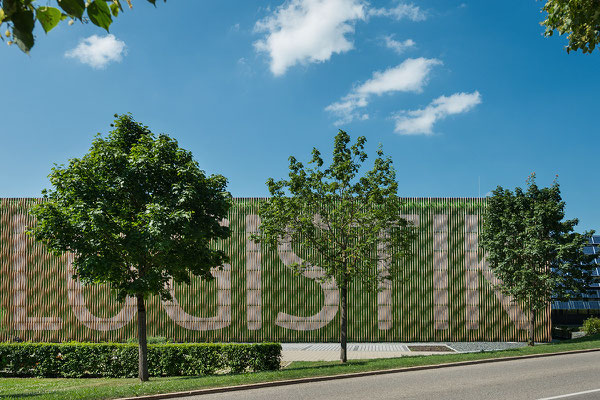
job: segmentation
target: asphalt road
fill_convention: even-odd
[[[600,352],[559,356],[437,369],[319,382],[190,397],[186,399],[208,400],[219,399],[253,400],[274,399],[298,400],[339,399],[347,400],[352,399],[368,400],[391,399],[451,399],[470,400],[503,399],[517,400],[552,399],[583,400],[600,399]]]

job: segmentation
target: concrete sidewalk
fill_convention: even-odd
[[[479,351],[488,351],[522,347],[524,343],[512,342],[469,342],[457,343],[430,342],[426,343],[348,343],[348,359],[363,359],[386,358],[439,354],[446,354]],[[335,361],[340,359],[340,343],[282,343],[282,363],[288,363],[294,361]],[[435,345],[435,351],[428,351],[431,347]]]

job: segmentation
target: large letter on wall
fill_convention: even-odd
[[[73,258],[73,254],[69,254],[63,257],[68,262],[67,277],[68,300],[77,319],[85,326],[91,329],[102,331],[107,331],[120,329],[133,319],[137,311],[137,303],[134,298],[127,296],[123,307],[116,316],[109,318],[99,318],[93,315],[86,306],[85,300],[82,292],[82,288],[79,279],[73,279],[74,269],[72,264]]]
[[[434,230],[433,245],[434,258],[433,275],[433,284],[434,288],[433,292],[434,308],[434,329],[439,330],[448,329],[448,236],[448,215],[434,215],[434,219],[433,226]]]
[[[15,330],[30,330],[34,331],[53,330],[60,330],[62,327],[62,319],[58,317],[27,317],[27,243],[28,239],[25,231],[27,221],[24,215],[18,215],[11,218],[12,232],[12,254],[13,276],[13,318]]]
[[[318,313],[308,317],[300,317],[281,312],[278,313],[276,320],[276,325],[289,329],[304,331],[311,330],[315,330],[323,327],[330,323],[334,318],[338,310],[339,302],[339,291],[333,279],[320,283],[325,298],[324,305]],[[301,263],[303,260],[296,255],[293,251],[289,240],[284,240],[278,244],[278,255],[286,266],[296,263]],[[323,269],[317,266],[311,266],[301,274],[310,279],[317,279],[325,276]]]
[[[500,284],[500,282],[489,267],[485,257],[479,263],[476,251],[478,247],[478,215],[467,215],[465,218],[465,248],[466,251],[465,258],[467,273],[467,318],[469,329],[478,329],[478,318],[479,312],[478,301],[472,299],[475,295],[478,299],[477,271],[481,271],[484,278],[493,286]],[[525,314],[511,296],[504,295],[499,291],[494,291],[494,293],[507,313],[510,319],[516,325],[518,329],[527,329],[528,325],[527,318]],[[467,247],[470,249],[468,252]]]
[[[465,300],[466,306],[466,327],[469,331],[478,329],[479,319],[479,292],[478,273],[479,269],[478,252],[478,219],[477,215],[466,215],[464,225],[465,231],[464,248],[465,254],[464,258],[465,262],[465,278],[466,296]]]
[[[169,317],[179,325],[187,329],[201,331],[223,329],[231,324],[231,266],[228,264],[224,264],[222,270],[212,269],[211,272],[216,279],[218,290],[218,304],[217,315],[213,317],[199,317],[193,316],[185,312],[178,302],[175,296],[175,292],[172,281],[170,284],[171,301],[163,301],[162,304]],[[221,223],[222,226],[229,226],[229,221],[225,218]]]
[[[378,309],[378,329],[383,330],[387,330],[391,329],[393,320],[392,311],[392,285],[390,280],[384,279],[379,285],[379,292],[377,293]],[[378,270],[380,274],[389,268],[389,260],[386,259],[385,248],[379,242],[378,247]],[[416,228],[419,224],[419,215],[415,214],[409,215],[401,215],[401,218],[408,220]]]
[[[262,321],[261,314],[261,248],[259,243],[256,243],[250,239],[250,235],[258,233],[258,228],[260,224],[260,218],[256,215],[248,215],[246,218],[246,291],[247,299],[246,303],[247,311],[247,324],[249,330],[257,330],[261,328]]]

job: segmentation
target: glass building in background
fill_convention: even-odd
[[[580,325],[586,319],[592,316],[600,316],[600,282],[600,253],[600,235],[594,235],[590,240],[590,244],[583,249],[586,254],[596,254],[599,256],[595,260],[596,267],[592,271],[592,275],[596,278],[596,282],[591,285],[589,294],[585,295],[566,301],[553,301],[551,305],[552,313],[552,321],[554,325],[573,324]]]

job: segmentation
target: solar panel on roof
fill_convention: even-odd
[[[568,309],[567,304],[568,303],[560,301],[556,301],[552,303],[552,309],[559,310],[564,310]]]

